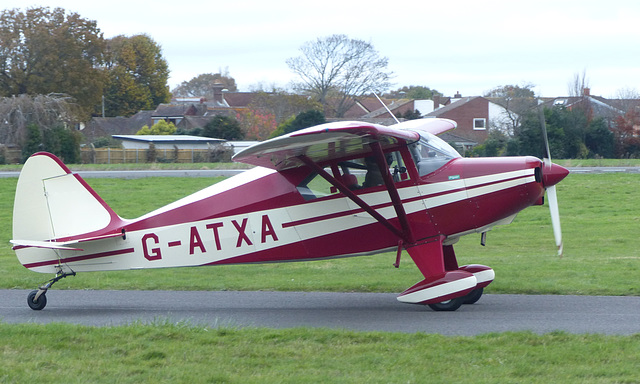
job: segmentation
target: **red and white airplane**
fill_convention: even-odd
[[[259,143],[237,154],[233,160],[258,166],[131,221],[118,216],[79,175],[73,173],[55,156],[42,152],[29,157],[20,175],[15,198],[12,243],[20,262],[28,269],[44,273],[55,273],[55,277],[28,295],[28,305],[36,311],[45,308],[47,290],[56,282],[77,272],[311,260],[367,255],[397,249],[396,267],[402,250],[406,250],[424,276],[422,280],[399,295],[398,301],[428,305],[435,310],[456,310],[461,304],[476,302],[496,275],[490,267],[479,265],[458,266],[453,246],[461,236],[474,233],[485,235],[493,226],[511,223],[518,212],[529,206],[542,204],[544,193],[548,191],[558,249],[562,252],[555,187],[568,173],[565,168],[534,157],[464,158],[436,135],[455,128],[456,122],[444,119],[409,120],[389,127],[362,122],[344,122],[323,124]]]

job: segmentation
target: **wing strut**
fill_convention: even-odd
[[[383,225],[404,242],[409,244],[414,243],[413,236],[409,226],[408,221],[400,200],[399,195],[389,172],[388,167],[384,160],[384,155],[380,156],[378,152],[374,152],[379,163],[385,164],[381,169],[385,182],[398,217],[401,223],[402,230],[399,229],[365,202],[340,181],[335,178],[305,155],[297,156],[301,161],[311,168],[366,212]],[[379,144],[377,146],[380,152],[383,152]]]
[[[403,205],[394,181],[389,171],[389,166],[386,162],[385,155],[379,142],[374,142],[370,144],[375,156],[388,192],[400,223],[404,235],[402,238],[409,244],[416,243]]]

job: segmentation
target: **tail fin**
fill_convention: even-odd
[[[17,247],[32,247],[56,249],[63,248],[65,242],[74,243],[83,238],[104,235],[117,230],[122,221],[113,211],[79,175],[73,173],[54,155],[40,151],[29,158],[21,171],[16,190],[13,215],[13,243]],[[25,266],[25,261],[20,260]]]

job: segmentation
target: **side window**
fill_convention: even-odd
[[[313,199],[331,195],[333,193],[332,189],[334,189],[331,184],[325,179],[317,173],[313,172],[310,176],[305,179],[302,183],[297,186],[298,190],[305,200],[311,200]],[[326,169],[324,170],[330,172],[330,170]]]
[[[362,190],[372,187],[384,185],[382,174],[374,157],[365,157],[339,162],[325,168],[327,172],[340,181],[351,190]],[[338,193],[338,189],[321,176],[314,172],[296,187],[306,201]],[[389,171],[395,182],[403,181],[409,178],[408,174],[401,156],[399,152],[386,153],[386,160],[389,167]]]
[[[457,151],[441,139],[431,134],[422,132],[420,141],[410,145],[410,150],[415,162],[420,176],[426,175],[435,171],[447,163],[452,159],[460,156]]]

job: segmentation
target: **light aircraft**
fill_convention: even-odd
[[[406,303],[425,304],[438,311],[454,311],[463,304],[476,302],[496,275],[490,267],[475,264],[459,266],[453,247],[461,236],[476,233],[485,241],[487,231],[497,225],[511,223],[518,212],[529,206],[543,204],[545,189],[548,193],[559,254],[562,250],[555,185],[569,173],[564,167],[532,157],[465,158],[436,135],[455,128],[453,120],[432,118],[407,121],[390,126],[358,122],[337,122],[315,126],[256,144],[235,155],[233,160],[257,166],[133,220],[119,217],[78,174],[74,174],[54,155],[42,152],[34,154],[25,164],[18,180],[14,208],[12,244],[19,260],[27,269],[56,276],[27,296],[29,308],[40,310],[46,306],[46,292],[57,281],[78,272],[312,260],[367,255],[396,249],[396,268],[403,250],[407,252],[425,278],[400,294],[398,300]]]

